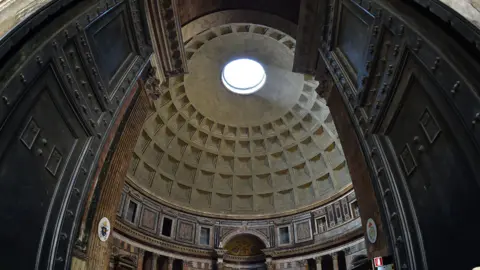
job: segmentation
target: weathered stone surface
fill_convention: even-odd
[[[480,28],[480,0],[439,0],[449,6],[459,13],[476,26]]]
[[[215,11],[233,9],[239,9],[263,11],[280,16],[297,24],[299,11],[300,1],[294,0],[256,1],[258,0],[231,0],[227,1],[217,0],[208,0],[204,1],[190,0],[178,0],[179,14],[182,25],[190,21]]]
[[[33,13],[51,0],[0,0],[0,38],[4,35],[16,25],[24,19]]]

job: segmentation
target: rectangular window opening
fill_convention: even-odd
[[[171,237],[171,233],[172,225],[173,222],[172,219],[166,217],[165,216],[163,220],[162,231],[162,235],[164,236]]]
[[[354,218],[356,218],[360,216],[360,213],[357,201],[355,201],[350,205],[352,205],[352,209]]]
[[[130,201],[129,204],[127,211],[126,219],[130,222],[133,223],[135,223],[135,219],[137,210],[137,203]]]
[[[210,230],[209,228],[201,227],[200,236],[200,244],[203,245],[210,245]]]
[[[290,240],[289,227],[283,227],[279,229],[280,239],[280,244],[289,244],[290,242]]]

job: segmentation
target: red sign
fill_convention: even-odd
[[[374,263],[375,267],[383,266],[383,258],[381,257],[375,257],[374,259]]]

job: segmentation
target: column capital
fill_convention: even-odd
[[[316,269],[318,270],[322,270],[322,260],[323,256],[318,256],[315,258],[316,264]]]
[[[142,270],[143,268],[145,253],[146,252],[142,249],[139,249],[139,251],[137,257],[137,267],[136,269],[138,270]]]
[[[298,265],[302,266],[303,267],[307,265],[308,264],[307,260],[304,259],[304,260],[297,261]]]
[[[338,252],[333,253],[331,254],[333,261],[333,270],[339,270],[338,256]]]
[[[221,258],[219,257],[223,258],[227,251],[226,249],[215,249],[215,251],[218,257]]]
[[[274,263],[271,261],[267,261],[266,264],[267,270],[274,270]]]
[[[175,259],[176,258],[169,257],[168,260],[168,270],[172,270],[173,268],[173,263]]]

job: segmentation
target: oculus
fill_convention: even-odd
[[[232,61],[226,64],[222,71],[222,81],[225,87],[232,92],[237,94],[246,95],[254,93],[262,88],[266,81],[266,74],[264,69],[262,65],[256,61],[250,59],[244,58],[240,58]]]

